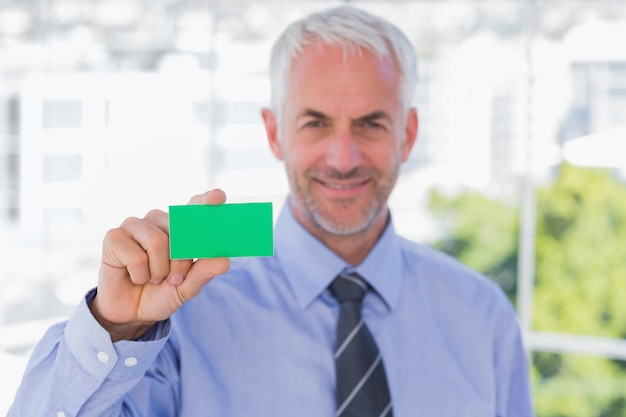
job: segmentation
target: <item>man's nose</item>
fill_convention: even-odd
[[[348,172],[361,164],[362,160],[361,150],[359,145],[358,138],[348,129],[344,129],[339,131],[330,139],[327,151],[327,164],[340,172]]]

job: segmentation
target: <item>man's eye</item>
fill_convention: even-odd
[[[361,122],[361,126],[364,128],[371,129],[381,129],[385,127],[380,123],[377,122],[373,120],[364,120]]]
[[[324,126],[324,124],[322,121],[318,120],[311,120],[313,121],[306,122],[304,125],[305,128],[319,128]]]

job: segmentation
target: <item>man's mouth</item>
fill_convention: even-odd
[[[325,180],[318,179],[318,182],[327,187],[336,190],[349,190],[361,187],[365,185],[370,179],[366,179],[359,181],[341,182]]]
[[[351,200],[361,195],[377,178],[376,172],[372,169],[360,168],[356,168],[348,172],[344,173],[334,170],[313,170],[307,173],[308,179],[322,188],[324,194],[332,200]]]
[[[352,179],[348,181],[344,180],[322,179],[317,178],[316,181],[322,187],[323,193],[326,197],[334,201],[350,201],[362,195],[365,191],[371,181],[371,178],[356,180]]]

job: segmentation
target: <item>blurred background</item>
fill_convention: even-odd
[[[390,200],[398,232],[423,244],[436,246],[486,274],[503,288],[518,311],[531,364],[537,414],[541,417],[626,417],[626,100],[626,0],[389,0],[349,2],[391,20],[405,31],[418,50],[420,79],[415,101],[421,119],[418,143]],[[0,0],[0,393],[0,416],[6,413],[33,346],[50,324],[68,317],[85,292],[97,282],[100,245],[105,232],[129,216],[142,216],[150,209],[186,203],[190,196],[216,186],[226,189],[230,201],[273,201],[278,214],[288,188],[280,165],[268,152],[259,113],[269,100],[267,72],[270,45],[289,21],[341,1],[157,0]]]

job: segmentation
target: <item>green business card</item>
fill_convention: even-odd
[[[170,206],[169,211],[170,233],[170,259],[178,259],[211,258],[216,257],[269,256],[273,256],[273,228],[272,203],[244,203],[246,204],[196,205]]]

